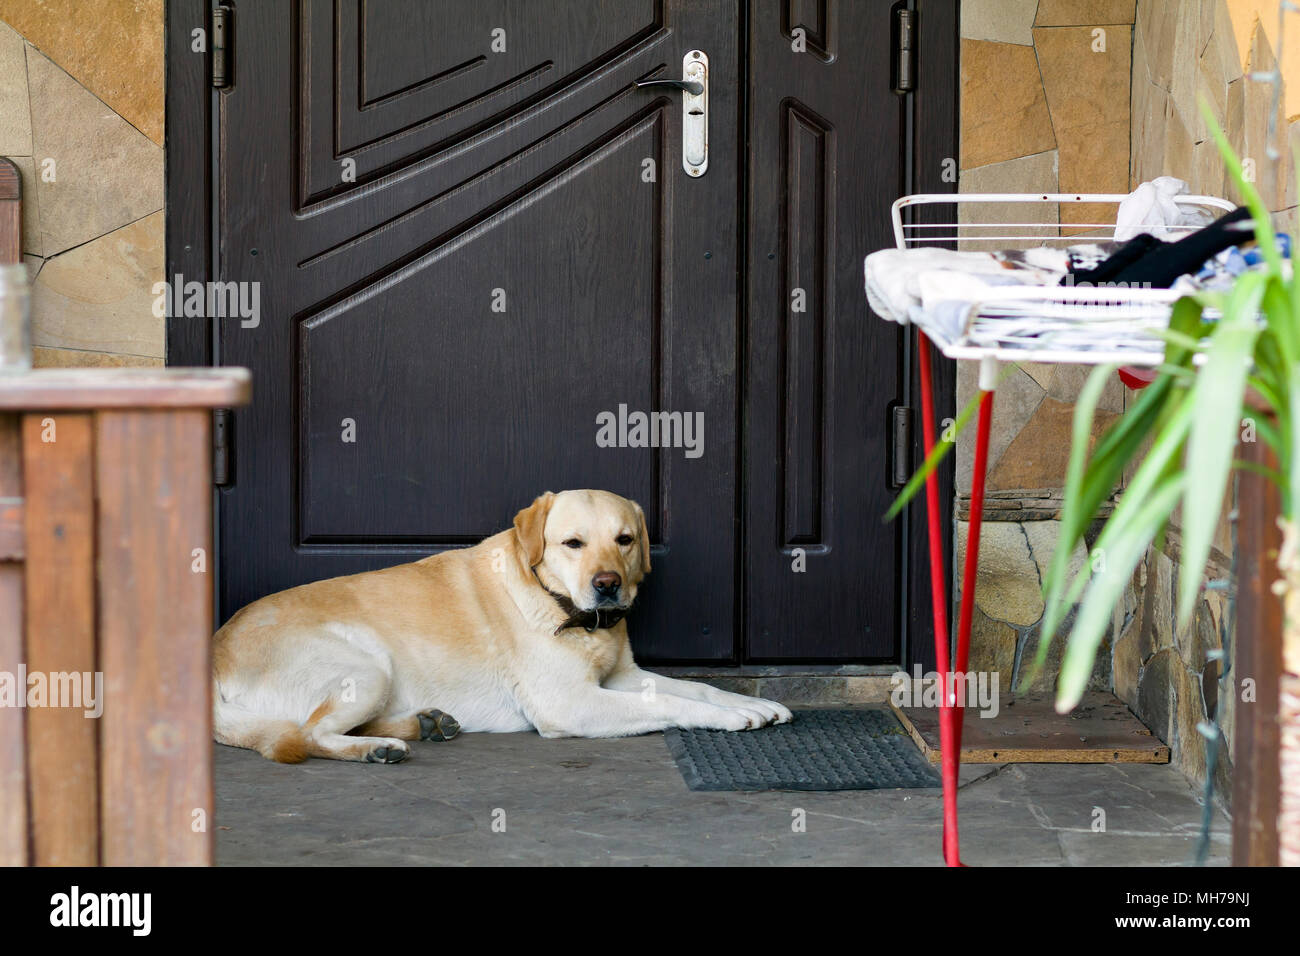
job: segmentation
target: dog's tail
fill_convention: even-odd
[[[214,737],[220,743],[255,750],[270,760],[283,763],[300,763],[308,757],[308,741],[302,726],[290,720],[264,717],[234,702],[223,700],[219,688],[214,686]]]

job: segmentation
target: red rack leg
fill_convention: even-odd
[[[957,681],[963,681],[968,666],[970,641],[978,567],[979,545],[990,435],[993,391],[981,391],[975,453],[973,467],[969,525],[962,584],[955,672]],[[964,713],[964,706],[959,703],[955,710],[955,743],[959,763]]]
[[[941,769],[943,796],[943,853],[948,866],[960,866],[956,797],[957,791],[958,748],[955,744],[953,715],[948,684],[950,665],[946,585],[944,570],[937,474],[931,473],[926,480],[927,512],[935,650],[940,694],[940,727]],[[923,443],[927,459],[935,444],[930,345],[926,336],[918,331],[918,344],[922,409]]]

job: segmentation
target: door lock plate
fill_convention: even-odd
[[[699,178],[708,169],[708,122],[709,64],[707,55],[699,50],[690,50],[683,57],[682,75],[684,80],[701,84],[702,90],[697,95],[685,90],[682,93],[682,158],[683,166],[688,175]]]

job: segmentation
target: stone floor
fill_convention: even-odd
[[[316,760],[293,766],[272,764],[253,752],[216,746],[218,864],[425,865],[522,864],[939,865],[941,795],[938,790],[900,791],[705,793],[687,790],[660,735],[608,740],[546,740],[526,734],[466,735],[448,743],[416,743],[407,763],[388,766]],[[1186,779],[1169,765],[1005,765],[964,767],[959,801],[963,858],[968,865],[1185,865],[1191,863],[1202,809]],[[1216,810],[1211,861],[1226,865],[1229,853],[1227,819]],[[1092,832],[1095,806],[1105,810],[1106,832]],[[793,832],[798,810],[804,810],[805,832]]]

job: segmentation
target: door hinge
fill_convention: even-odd
[[[217,6],[212,9],[211,14],[212,27],[211,32],[211,86],[220,89],[231,85],[233,61],[233,28],[234,18],[233,9],[227,6]]]
[[[901,488],[907,483],[911,475],[912,419],[912,408],[900,405],[892,408],[891,465],[891,485],[895,488]]]
[[[916,11],[907,9],[897,9],[895,19],[894,92],[901,95],[913,92],[915,88],[916,41]]]
[[[213,410],[212,439],[213,484],[217,486],[227,486],[233,482],[231,455],[233,419],[233,410],[229,408],[217,408]]]

